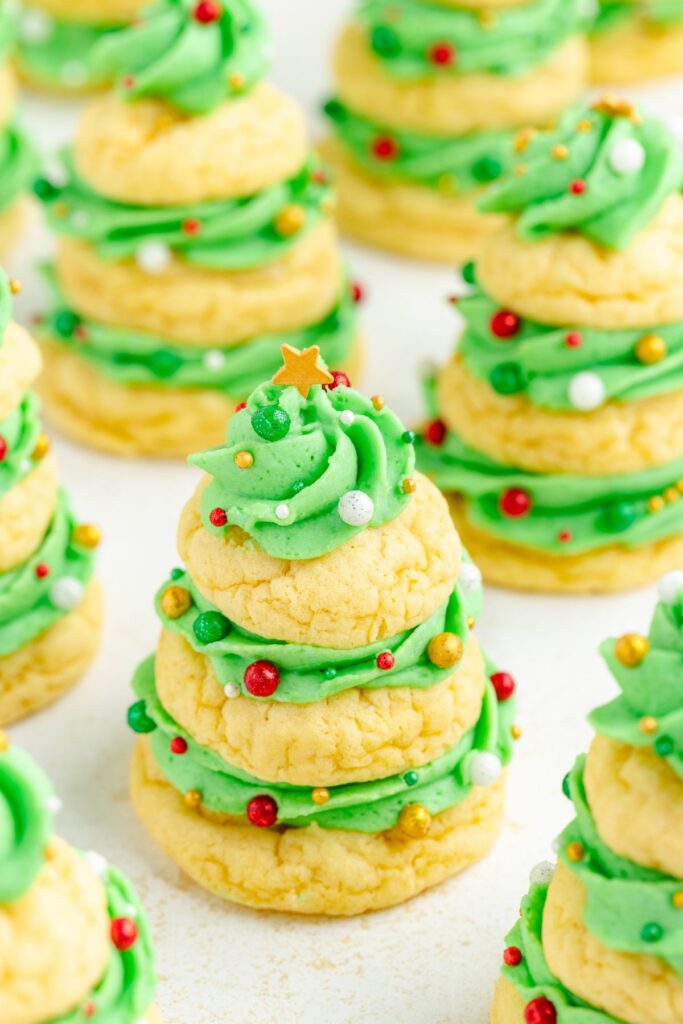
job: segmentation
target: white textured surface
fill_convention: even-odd
[[[86,682],[58,705],[13,730],[14,739],[32,749],[52,776],[65,805],[57,823],[60,831],[79,846],[97,849],[130,874],[144,899],[155,931],[161,980],[158,1001],[168,1024],[484,1024],[506,930],[513,924],[530,869],[550,854],[552,840],[568,818],[569,807],[560,790],[561,778],[591,735],[583,717],[592,706],[614,695],[613,685],[595,650],[607,635],[647,626],[655,590],[607,599],[556,599],[489,592],[480,634],[498,662],[518,677],[524,734],[510,778],[509,819],[504,837],[491,857],[465,875],[396,910],[352,921],[299,920],[237,909],[206,896],[156,851],[135,819],[127,797],[127,763],[132,740],[124,724],[132,669],[154,644],[157,631],[151,596],[175,561],[174,541],[177,518],[196,476],[188,467],[107,459],[57,440],[62,472],[82,517],[100,523],[106,536],[99,565],[108,600],[107,634],[101,654]],[[365,283],[364,330],[371,346],[364,386],[380,393],[410,422],[420,415],[417,369],[427,360],[447,357],[455,324],[443,297],[455,286],[452,271],[416,265],[350,249],[355,275]],[[343,0],[266,0],[280,49],[274,77],[313,110],[325,87],[328,41],[346,6]],[[27,102],[28,120],[46,146],[67,137],[77,107],[57,102]],[[29,267],[46,248],[37,227],[9,266],[26,284],[18,308],[26,318],[39,300],[39,283]],[[659,109],[680,110],[683,86],[653,93]]]

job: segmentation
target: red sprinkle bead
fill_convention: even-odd
[[[558,533],[558,540],[562,543],[568,543],[573,539],[573,535],[571,531],[567,530],[563,530]]]
[[[37,578],[42,579],[48,576],[50,572],[50,566],[45,563],[38,563],[35,568],[35,574]]]
[[[429,52],[429,58],[431,62],[439,66],[449,66],[454,62],[456,54],[454,47],[450,44],[445,42],[440,42],[432,46]]]
[[[491,333],[498,338],[507,339],[513,337],[519,332],[521,325],[520,318],[513,312],[506,310],[500,310],[490,318],[490,327]]]
[[[265,795],[252,798],[249,803],[247,809],[247,816],[249,821],[255,826],[261,828],[267,828],[272,826],[276,823],[278,809],[276,801],[272,797]]]
[[[73,332],[73,337],[80,342],[84,342],[88,340],[89,336],[89,330],[82,324],[78,324],[75,328]]]
[[[569,188],[570,192],[575,195],[580,195],[586,192],[588,186],[585,180],[581,179],[577,179],[572,181]]]
[[[518,947],[512,946],[507,948],[506,948],[503,954],[503,960],[506,966],[513,967],[517,966],[521,963],[523,958],[521,950]]]
[[[399,152],[399,146],[395,139],[389,136],[381,136],[374,141],[372,148],[373,154],[377,159],[389,161],[396,159]]]
[[[426,442],[434,446],[440,446],[445,440],[447,433],[447,428],[445,423],[441,419],[437,419],[430,422],[425,429],[424,436]]]
[[[574,331],[568,333],[565,337],[565,343],[567,347],[574,348],[580,347],[582,343],[582,335],[578,332]]]
[[[545,997],[541,996],[531,1001],[526,1007],[524,1013],[525,1024],[556,1024],[557,1018],[557,1012],[553,1003]]]
[[[121,917],[112,919],[110,933],[112,942],[118,951],[126,951],[132,948],[138,937],[138,929],[136,923],[129,918]]]
[[[528,492],[518,488],[510,488],[503,493],[500,499],[499,504],[500,509],[503,514],[511,518],[520,518],[526,515],[530,512],[532,505],[531,497]]]
[[[364,290],[361,284],[357,282],[353,282],[351,285],[351,296],[354,303],[358,304],[363,301],[364,295]]]
[[[239,412],[246,408],[247,404],[246,401],[241,401],[243,402],[238,403],[235,408],[235,413]]]
[[[0,462],[4,460],[8,453],[8,445],[6,439],[0,435]]]
[[[201,222],[196,218],[188,218],[182,222],[182,229],[185,234],[192,236],[198,235],[201,231]]]
[[[378,668],[383,671],[391,670],[395,664],[395,656],[390,652],[386,651],[381,653],[377,656],[376,663]]]
[[[221,5],[215,0],[201,0],[196,5],[193,11],[193,15],[194,19],[202,24],[208,24],[218,20],[221,16],[222,10]]]
[[[217,507],[212,510],[209,515],[209,522],[215,527],[224,527],[227,523],[227,512],[222,508]]]
[[[323,385],[324,390],[334,390],[340,386],[347,387],[351,387],[351,382],[348,376],[344,371],[332,370],[331,373],[333,380],[328,384]]]
[[[88,1019],[94,1016],[96,1011],[96,1007],[94,1003],[88,1002],[83,1006],[82,1011],[84,1017]]]
[[[321,184],[325,184],[329,181],[327,172],[323,169],[316,169],[312,174],[312,179],[314,183]]]
[[[258,697],[267,697],[272,695],[278,688],[280,684],[280,673],[276,665],[266,660],[259,660],[249,665],[244,674],[244,683],[249,693]]]
[[[170,743],[170,749],[173,754],[177,755],[181,755],[185,754],[188,748],[188,745],[186,741],[183,737],[174,737]]]
[[[507,672],[502,671],[492,674],[490,679],[496,693],[497,701],[504,702],[511,698],[515,691],[516,687],[514,678]]]
[[[135,77],[131,75],[127,75],[122,78],[122,86],[126,89],[132,89],[135,85]]]

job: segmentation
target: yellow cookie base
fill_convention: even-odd
[[[52,520],[57,498],[58,480],[56,459],[51,452],[32,471],[0,499],[0,574],[17,567],[27,560],[38,548]]]
[[[488,583],[522,591],[569,593],[607,593],[637,588],[655,582],[665,573],[679,568],[683,563],[683,536],[668,538],[637,548],[613,545],[591,552],[573,556],[555,556],[549,553],[516,546],[483,531],[469,523],[464,499],[450,495],[448,501],[463,544],[469,552]]]
[[[26,330],[11,320],[0,344],[0,420],[6,419],[20,404],[26,391],[41,372],[42,362],[38,347]]]
[[[0,257],[4,258],[16,243],[24,226],[28,210],[28,200],[24,195],[16,199],[5,209],[0,214]]]
[[[552,411],[533,406],[524,395],[507,397],[497,394],[487,382],[473,375],[457,355],[442,370],[437,383],[437,400],[441,419],[470,445],[502,464],[538,472],[602,476],[634,472],[680,459],[683,454],[683,390],[622,404],[613,401],[593,412]]]
[[[198,884],[221,897],[250,907],[310,915],[351,916],[396,905],[455,874],[488,853],[502,829],[504,779],[489,788],[475,789],[465,802],[435,817],[429,837],[422,839],[409,839],[396,830],[371,835],[312,827],[260,830],[241,818],[219,823],[189,808],[181,795],[161,775],[146,740],[138,741],[132,760],[131,789],[135,809],[157,843]]]
[[[95,25],[101,24],[107,26],[123,25],[134,20],[145,5],[145,0],[31,0],[26,5],[27,9],[45,11],[60,20]]]
[[[414,184],[378,179],[358,165],[340,141],[329,137],[319,147],[324,160],[334,168],[337,191],[337,219],[342,232],[365,243],[405,256],[448,263],[463,263],[475,257],[485,238],[501,225],[501,217],[479,214],[475,206],[478,193],[474,192],[465,197],[447,196],[434,189]]]
[[[87,361],[57,343],[40,338],[46,370],[38,386],[48,417],[60,431],[84,445],[118,455],[136,455],[160,458],[183,458],[192,453],[224,443],[226,426],[237,405],[246,395],[228,396],[217,391],[168,387],[126,386],[106,377]],[[362,360],[360,341],[352,350],[349,361],[341,366],[355,381]]]
[[[53,702],[82,677],[99,646],[103,613],[103,603],[100,585],[94,580],[87,589],[84,599],[78,607],[60,619],[47,631],[22,648],[0,659],[0,726],[5,726]]]
[[[595,84],[614,85],[638,83],[644,80],[676,75],[683,71],[683,26],[675,25],[656,27],[634,18],[633,22],[618,27],[614,30],[592,37],[589,50],[591,79]]]
[[[549,968],[571,992],[588,1003],[629,1024],[683,1024],[683,978],[665,963],[654,956],[625,953],[608,948],[587,930],[583,922],[585,891],[584,884],[560,861],[550,886],[543,918],[543,946]]]
[[[525,1024],[524,1019],[525,1003],[522,997],[508,980],[504,977],[500,977],[495,988],[490,1018],[491,1024]]]

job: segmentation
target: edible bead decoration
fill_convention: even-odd
[[[214,508],[209,515],[209,522],[215,527],[224,527],[227,523],[227,514],[225,510],[221,508]]]
[[[199,0],[193,11],[193,18],[201,24],[209,24],[219,19],[222,12],[221,4],[215,0]]]
[[[304,226],[306,217],[305,210],[300,206],[296,204],[291,204],[280,211],[276,218],[275,227],[278,234],[284,237],[289,237],[299,232]]]
[[[470,778],[473,785],[478,786],[488,786],[492,785],[499,779],[502,769],[502,765],[499,757],[491,752],[485,751],[479,751],[473,757],[470,766]]]
[[[380,411],[384,408],[385,404],[384,398],[380,395],[374,395],[371,400],[373,406],[376,411]]]
[[[147,715],[146,708],[146,703],[143,699],[129,706],[127,714],[127,722],[132,731],[138,734],[146,734],[155,731],[156,725],[154,721]]]
[[[494,390],[501,395],[508,396],[516,394],[524,390],[525,384],[524,374],[521,368],[517,363],[511,362],[502,363],[493,368],[490,374],[490,383]]]
[[[276,823],[278,810],[277,803],[272,797],[266,795],[263,795],[252,798],[249,802],[247,809],[247,816],[250,823],[256,827],[263,828],[267,828],[271,827]]]
[[[611,168],[618,174],[624,176],[638,173],[644,166],[646,159],[646,153],[642,144],[635,139],[624,138],[616,142],[612,148],[608,157]]]
[[[401,812],[399,820],[399,827],[402,833],[410,838],[423,838],[430,832],[432,823],[432,816],[427,808],[417,803],[406,806]]]
[[[403,778],[406,785],[412,787],[416,785],[419,781],[419,777],[418,772],[414,770],[410,770],[404,774]]]
[[[445,440],[447,433],[447,428],[445,423],[441,419],[436,419],[427,424],[424,433],[425,441],[429,444],[435,446],[440,446]]]
[[[502,493],[499,503],[500,510],[502,514],[510,518],[521,518],[529,514],[532,508],[532,500],[530,495],[527,491],[517,488],[511,488]]]
[[[664,929],[658,922],[649,922],[642,927],[641,934],[641,938],[648,943],[655,943],[660,941],[664,934]]]
[[[289,433],[291,422],[288,413],[278,405],[268,405],[260,409],[252,416],[251,423],[253,429],[258,436],[269,442],[275,442],[283,439]]]
[[[184,800],[187,805],[188,806],[194,809],[198,808],[201,803],[201,795],[197,789],[188,790],[184,795]]]
[[[199,643],[205,645],[215,643],[224,639],[229,633],[231,629],[230,621],[219,611],[205,611],[198,615],[193,624],[193,631]]]
[[[637,667],[645,658],[649,650],[649,643],[648,638],[640,634],[630,633],[624,635],[618,639],[615,648],[615,655],[618,661],[623,665],[629,667]]]
[[[657,719],[652,716],[645,716],[640,719],[639,726],[641,732],[645,735],[653,735],[657,730],[658,726]]]
[[[585,847],[579,842],[572,842],[568,844],[566,851],[568,859],[573,862],[577,863],[583,860],[585,855]]]
[[[450,43],[444,42],[438,42],[433,45],[429,52],[429,59],[435,65],[443,67],[452,65],[455,61],[456,53],[455,49]]]
[[[406,478],[401,485],[401,489],[403,493],[410,494],[415,493],[417,486],[416,481],[411,478]]]
[[[496,337],[503,339],[508,339],[514,337],[519,331],[521,327],[521,319],[514,313],[507,310],[500,310],[491,317],[490,324],[491,333]]]
[[[254,463],[254,457],[249,451],[239,451],[234,458],[234,462],[237,468],[244,470],[251,468]]]
[[[112,918],[110,929],[111,940],[116,949],[123,952],[131,949],[137,940],[138,936],[138,929],[136,924],[131,918],[123,917]]]
[[[389,136],[381,136],[375,140],[372,146],[372,151],[375,157],[380,160],[389,162],[395,160],[399,154],[399,146],[395,139]]]
[[[80,580],[73,577],[63,577],[54,583],[50,593],[50,599],[53,605],[65,611],[72,611],[80,604],[83,599],[84,593],[84,587]]]
[[[577,409],[581,411],[590,411],[598,408],[604,404],[606,397],[606,389],[603,380],[595,373],[591,371],[585,371],[575,375],[570,382],[568,392],[570,403]]]
[[[171,586],[164,591],[161,600],[161,607],[164,614],[171,619],[177,619],[189,610],[192,604],[192,597],[190,591],[180,586]]]
[[[351,388],[351,381],[347,374],[343,371],[338,370],[334,370],[330,373],[332,380],[328,383],[323,385],[324,390],[330,391],[340,387]]]
[[[95,525],[89,524],[79,524],[74,529],[72,535],[72,539],[75,544],[82,547],[93,549],[99,545],[101,538],[100,530]]]
[[[553,1003],[545,997],[541,996],[536,998],[526,1005],[524,1012],[524,1018],[525,1024],[556,1024],[557,1020],[557,1012]]]
[[[370,496],[361,490],[348,491],[340,497],[338,504],[338,513],[343,522],[348,525],[360,527],[368,525],[371,521],[374,514],[374,503]]]
[[[582,179],[577,179],[570,183],[569,190],[573,195],[581,195],[585,193],[588,187],[587,182]]]
[[[266,660],[259,660],[249,665],[245,671],[244,682],[247,691],[255,697],[268,697],[275,693],[280,684],[280,674],[276,665]]]
[[[437,667],[445,669],[451,668],[458,664],[462,658],[464,651],[464,647],[461,639],[457,634],[450,632],[442,632],[432,638],[427,649],[427,655],[430,662]]]
[[[669,757],[675,752],[675,744],[674,740],[671,736],[665,735],[657,739],[654,745],[654,748],[657,755],[661,757]]]
[[[504,702],[510,699],[513,695],[516,688],[515,680],[509,673],[501,671],[491,675],[490,679],[496,693],[496,696],[499,702]]]
[[[667,345],[662,337],[654,334],[649,334],[644,336],[638,341],[635,351],[636,357],[639,362],[648,365],[656,364],[665,358],[667,354]]]
[[[170,750],[174,755],[181,756],[187,752],[188,746],[187,741],[182,737],[174,737],[170,743]]]
[[[503,960],[506,966],[513,967],[517,966],[521,963],[523,958],[521,950],[517,947],[512,946],[507,948],[506,948],[503,954]]]
[[[326,804],[330,798],[330,793],[328,789],[323,787],[318,787],[313,790],[311,795],[314,803],[320,806]]]
[[[679,910],[683,910],[683,890],[680,890],[674,894],[672,898],[672,902],[674,907]]]
[[[33,460],[38,461],[42,460],[47,454],[50,449],[50,440],[47,434],[41,431],[31,454]],[[0,438],[0,447],[3,440]]]

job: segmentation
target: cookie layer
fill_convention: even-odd
[[[28,559],[38,547],[51,521],[56,505],[58,483],[57,464],[54,455],[50,452],[32,471],[0,498],[0,573],[13,569]]]
[[[31,0],[31,8],[46,12],[61,20],[107,25],[108,26],[122,24],[132,21],[145,5],[143,0],[95,0]]]
[[[0,66],[0,127],[4,127],[12,117],[15,108],[17,87],[16,86],[15,76],[10,64],[5,64]]]
[[[659,78],[680,73],[683,68],[683,26],[669,24],[660,26],[650,25],[634,17],[634,19],[612,30],[590,37],[590,77],[595,84],[623,85],[653,78]]]
[[[491,1024],[525,1024],[524,1017],[525,1004],[522,997],[508,980],[501,976],[495,987],[491,1012]]]
[[[38,348],[27,331],[11,320],[0,345],[0,420],[5,419],[22,401],[24,393],[38,376],[42,367],[42,362]]]

